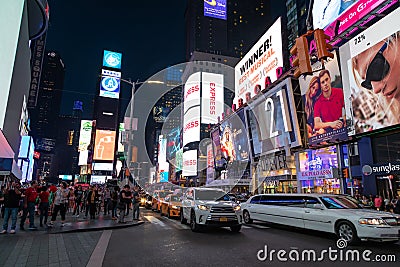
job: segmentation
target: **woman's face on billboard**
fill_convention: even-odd
[[[400,99],[400,94],[398,89],[400,88],[400,55],[397,54],[398,45],[398,41],[395,37],[388,44],[386,49],[384,40],[356,56],[353,60],[354,67],[363,81],[367,80],[370,88],[366,89],[372,89],[374,93],[378,94],[380,93],[388,99],[396,98]]]

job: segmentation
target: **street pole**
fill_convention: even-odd
[[[133,114],[134,102],[135,86],[135,82],[132,82],[131,85],[132,85],[131,90],[131,97],[130,110],[129,125],[128,152],[128,157],[127,166],[129,170],[129,172],[132,176],[133,179],[133,174],[130,169],[132,158],[133,146],[132,148],[133,142]]]

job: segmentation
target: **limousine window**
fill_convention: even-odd
[[[288,206],[295,207],[304,207],[304,203],[305,203],[304,197],[300,196],[289,196],[269,195],[262,195],[259,204],[266,205]]]
[[[254,196],[250,201],[251,204],[259,204],[259,201],[261,196]]]
[[[350,197],[344,196],[327,196],[325,197],[321,197],[321,200],[325,206],[329,209],[361,209],[362,207],[358,205],[356,201]]]

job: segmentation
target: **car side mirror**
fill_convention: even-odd
[[[323,210],[324,208],[325,207],[321,204],[314,204],[314,208],[313,206],[314,209],[319,209]]]

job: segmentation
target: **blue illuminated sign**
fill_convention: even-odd
[[[119,98],[120,86],[120,79],[115,77],[107,76],[102,76],[100,86],[100,93],[99,95],[103,97],[116,98],[118,99]]]
[[[117,69],[121,69],[121,63],[122,55],[123,54],[110,51],[104,50],[103,62],[103,66]]]
[[[226,10],[226,0],[204,0],[204,16],[220,19],[226,20],[227,19]]]

